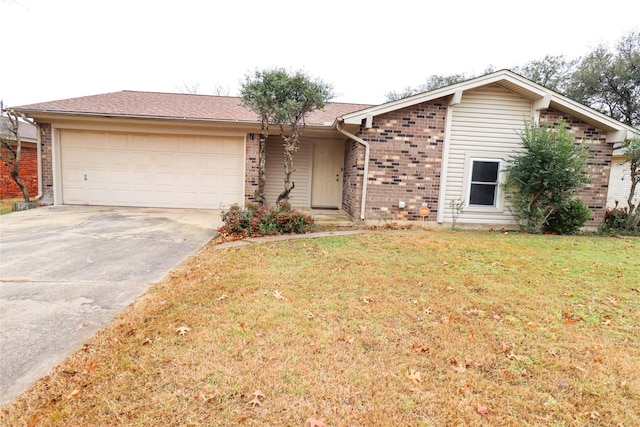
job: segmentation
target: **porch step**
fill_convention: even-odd
[[[315,224],[323,226],[345,227],[354,226],[355,224],[347,213],[343,211],[339,210],[312,210],[304,211],[314,219]]]

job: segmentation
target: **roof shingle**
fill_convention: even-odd
[[[24,112],[40,112],[66,114],[76,114],[105,116],[138,117],[216,121],[225,121],[255,123],[260,121],[258,116],[253,112],[242,105],[242,99],[237,97],[131,91],[121,91],[117,92],[17,106],[12,109]],[[370,107],[364,104],[328,103],[324,109],[312,112],[306,122],[311,125],[325,125],[330,124],[340,115]]]

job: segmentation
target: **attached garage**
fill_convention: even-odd
[[[169,207],[215,209],[227,208],[234,203],[242,204],[244,199],[244,138],[229,136],[181,135],[125,132],[71,130],[61,129],[59,135],[62,204],[150,207]]]

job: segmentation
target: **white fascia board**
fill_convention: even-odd
[[[459,95],[464,91],[502,81],[507,81],[520,86],[534,93],[542,98],[548,94],[548,90],[508,70],[500,70],[500,71],[448,86],[387,103],[372,107],[352,113],[346,114],[342,116],[344,123],[353,124],[359,124],[369,115],[377,116],[383,114],[440,98]]]

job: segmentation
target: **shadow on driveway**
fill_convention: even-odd
[[[211,240],[220,224],[220,211],[143,208],[123,208],[76,206],[54,206],[0,216],[0,406],[7,404],[76,349],[136,298]]]

